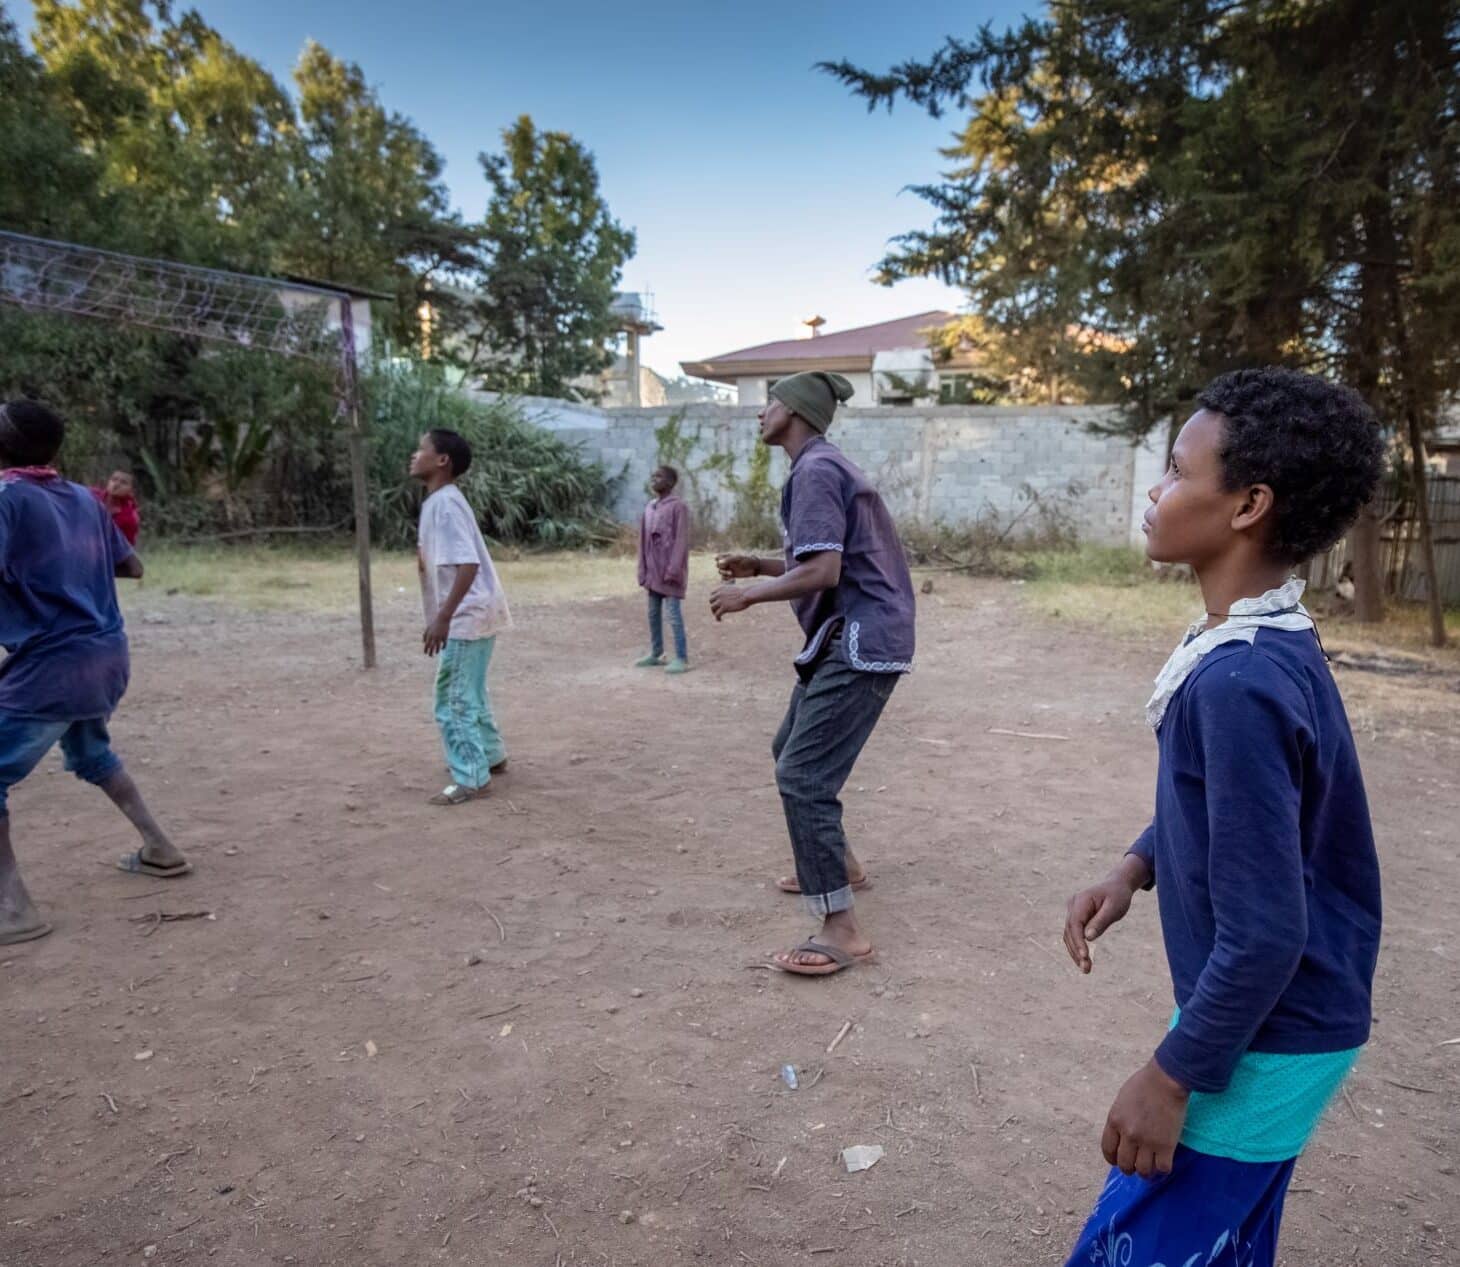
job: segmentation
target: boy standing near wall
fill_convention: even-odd
[[[674,493],[679,475],[672,466],[659,466],[649,482],[655,498],[645,508],[640,521],[638,565],[638,584],[646,590],[651,646],[649,654],[635,663],[638,668],[652,668],[665,666],[663,619],[667,609],[675,645],[675,657],[665,668],[666,674],[682,674],[688,671],[687,644],[681,604],[687,591],[690,538],[689,507]]]
[[[773,958],[776,967],[797,975],[828,975],[871,957],[872,947],[853,915],[853,892],[867,881],[843,833],[840,792],[902,674],[912,669],[915,601],[904,551],[885,505],[864,474],[824,437],[838,404],[852,396],[852,385],[841,375],[809,371],[778,381],[759,417],[762,443],[783,447],[792,465],[780,502],[785,555],[774,558],[727,554],[716,561],[728,583],[715,590],[710,601],[716,619],[765,602],[791,602],[807,638],[795,665],[799,678],[785,719],[773,744],[777,779],[793,849],[797,876],[780,881],[781,890],[800,894],[807,909],[824,920],[819,935]],[[733,579],[771,578],[741,589]]]
[[[11,838],[6,796],[59,742],[69,771],[102,789],[138,830],[143,845],[117,863],[124,872],[171,879],[188,873],[192,867],[159,828],[110,745],[107,721],[125,692],[129,676],[129,650],[115,589],[115,577],[141,578],[142,564],[88,488],[63,480],[53,465],[64,440],[64,422],[44,405],[19,399],[0,406],[0,644],[8,653],[0,668],[0,946],[36,939],[52,931],[37,911],[19,873]]]
[[[1343,704],[1291,569],[1337,541],[1373,494],[1382,470],[1382,441],[1373,415],[1355,393],[1305,374],[1271,369],[1228,374],[1209,385],[1177,439],[1166,476],[1151,490],[1145,525],[1152,560],[1193,566],[1206,609],[1163,669],[1146,712],[1159,746],[1155,817],[1109,878],[1070,899],[1063,940],[1081,972],[1092,970],[1091,942],[1127,913],[1135,892],[1155,886],[1177,1011],[1154,1055],[1119,1091],[1105,1124],[1101,1151],[1114,1168],[1068,1263],[1225,1263],[1272,1267],[1286,1190],[1297,1158],[1368,1037],[1381,914],[1379,868],[1358,759]]]
[[[451,782],[429,800],[433,805],[456,806],[486,795],[492,775],[505,771],[508,757],[494,716],[486,679],[497,635],[512,625],[507,602],[474,514],[456,483],[470,468],[472,453],[467,441],[455,432],[439,428],[423,435],[410,464],[410,474],[424,485],[427,495],[422,508],[418,532],[418,561],[425,619],[423,650],[429,656],[441,655],[435,685],[435,717],[441,732]]]

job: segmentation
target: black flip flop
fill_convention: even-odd
[[[163,879],[177,878],[192,873],[192,864],[186,861],[166,867],[150,862],[143,858],[140,849],[119,860],[116,865],[118,870],[128,873]]]
[[[30,928],[8,933],[0,933],[0,946],[6,946],[20,944],[42,938],[53,931],[53,925],[43,922]]]

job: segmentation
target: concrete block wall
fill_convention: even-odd
[[[1109,407],[912,407],[840,410],[830,437],[867,472],[898,519],[955,525],[990,514],[1005,523],[1025,505],[1022,488],[1057,497],[1073,518],[1082,541],[1120,545],[1136,539],[1151,471],[1160,465],[1153,454],[1122,439],[1092,434],[1085,424],[1111,417]],[[737,406],[693,405],[604,411],[604,426],[555,426],[560,435],[580,443],[614,472],[627,468],[615,512],[626,522],[636,517],[644,502],[647,479],[660,458],[656,432],[678,414],[680,434],[694,443],[684,467],[685,492],[708,526],[723,526],[733,512],[733,497],[717,472],[702,469],[712,455],[730,454],[737,472],[744,475],[759,437],[755,409]],[[772,479],[778,486],[785,477],[784,454],[773,453]]]

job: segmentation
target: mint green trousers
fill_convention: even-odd
[[[496,637],[468,640],[448,640],[440,655],[436,680],[434,714],[441,733],[447,763],[453,783],[468,788],[478,788],[490,783],[490,768],[506,758],[506,750],[494,718],[486,680]]]

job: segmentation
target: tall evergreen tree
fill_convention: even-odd
[[[540,132],[525,114],[503,133],[503,153],[481,155],[480,161],[492,193],[482,228],[481,262],[474,279],[477,294],[471,305],[473,329],[462,354],[469,370],[491,389],[573,398],[593,394],[574,382],[605,368],[612,360],[607,346],[615,328],[611,307],[624,262],[634,253],[635,235],[613,219],[600,191],[596,164],[590,152],[566,132]]]
[[[952,39],[929,60],[876,74],[842,62],[826,66],[873,106],[905,99],[936,114],[951,106],[975,115],[954,151],[962,166],[925,192],[938,213],[932,230],[903,237],[883,267],[890,276],[934,273],[962,281],[975,312],[1014,349],[1023,340],[1060,350],[1049,357],[1099,398],[1121,401],[1134,434],[1182,416],[1203,380],[1239,364],[1282,363],[1343,374],[1371,396],[1407,448],[1410,490],[1428,543],[1422,441],[1460,381],[1453,331],[1460,312],[1460,74],[1460,2],[1443,0],[1062,0],[1043,18],[1000,34],[987,27],[971,40]],[[1434,642],[1445,637],[1431,549],[1426,543]],[[1375,614],[1373,583],[1362,586],[1362,610]]]

